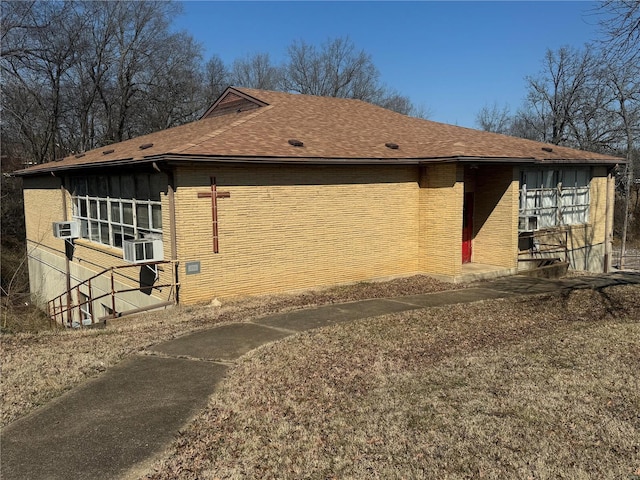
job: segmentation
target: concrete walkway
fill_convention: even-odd
[[[327,306],[267,316],[250,323],[229,324],[194,333],[149,348],[156,355],[134,355],[98,377],[83,384],[3,429],[0,441],[0,475],[3,480],[138,478],[172,442],[181,427],[206,405],[208,398],[229,369],[229,364],[256,347],[302,331],[352,320],[435,306],[439,306],[512,296],[624,284],[640,284],[640,273],[619,273],[614,274],[553,280],[515,276],[477,284],[467,289],[386,299],[375,299]]]

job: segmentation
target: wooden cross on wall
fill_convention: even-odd
[[[213,233],[213,253],[219,253],[219,243],[218,239],[219,235],[218,226],[218,211],[217,198],[230,198],[230,192],[217,191],[216,178],[214,177],[210,177],[211,185],[209,192],[197,192],[197,198],[211,198]]]

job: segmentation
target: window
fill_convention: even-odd
[[[111,316],[115,317],[117,316],[117,312],[116,311],[114,315],[114,310],[110,307],[104,304],[101,304],[103,309],[103,316]]]
[[[161,174],[126,175],[79,177],[72,178],[72,189],[73,218],[81,223],[81,236],[94,242],[122,249],[123,241],[145,238],[153,234],[162,234],[162,217],[160,195],[164,182]]]
[[[520,188],[520,197],[519,216],[524,217],[535,217],[537,221],[537,228],[547,228],[555,226],[581,224],[587,223],[589,218],[589,190],[590,172],[588,168],[564,168],[560,169],[529,169],[521,171]]]
[[[86,295],[78,291],[78,303],[80,311],[80,319],[82,325],[92,325],[92,318],[90,302],[90,298]]]

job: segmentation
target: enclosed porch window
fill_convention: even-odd
[[[528,229],[522,227],[523,223],[530,225],[535,224],[537,229],[566,225],[571,225],[588,223],[590,198],[589,194],[590,168],[585,168],[526,169],[521,171],[519,212],[521,223],[521,229]]]
[[[82,237],[98,243],[122,249],[123,240],[133,240],[162,234],[162,217],[160,195],[164,183],[161,174],[137,174],[135,175],[120,175],[76,177],[71,180],[71,192],[73,208],[73,219],[81,223]]]

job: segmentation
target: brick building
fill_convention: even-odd
[[[536,264],[530,260],[546,257],[566,259],[574,269],[600,271],[608,269],[614,191],[611,173],[618,158],[407,117],[365,102],[229,87],[199,121],[22,170],[32,294],[43,303],[58,296],[58,311],[75,305],[84,321],[175,301],[185,304],[238,295],[273,293],[334,284],[421,273],[458,281],[485,275],[510,275]]]

